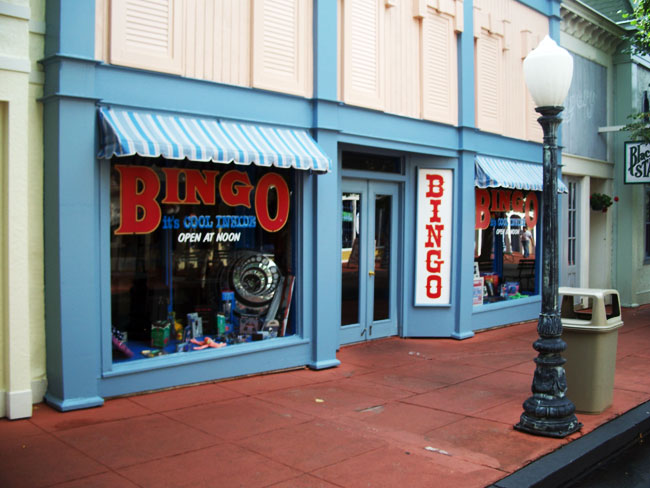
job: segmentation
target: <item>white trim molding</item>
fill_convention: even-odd
[[[29,59],[9,56],[0,56],[0,70],[12,71],[16,72],[25,73],[31,73],[31,64]]]
[[[599,13],[580,2],[573,0],[565,0],[561,6],[561,31],[585,43],[609,54],[613,54],[621,40],[625,32],[624,30]]]
[[[29,20],[31,16],[31,11],[29,6],[23,6],[3,1],[0,1],[0,15],[11,17],[24,20]]]
[[[15,419],[28,418],[32,416],[32,393],[31,389],[27,389],[28,390],[13,391],[5,393],[6,409],[6,416],[11,420]]]

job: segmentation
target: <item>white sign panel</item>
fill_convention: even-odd
[[[415,292],[415,305],[442,305],[450,303],[451,280],[451,246],[452,224],[453,171],[449,169],[419,169],[418,174],[416,237]]]
[[[650,144],[645,144],[637,142],[625,142],[625,172],[624,183],[650,183]]]

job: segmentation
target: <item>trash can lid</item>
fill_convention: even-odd
[[[618,295],[618,291],[614,289],[608,289],[586,288],[563,287],[559,287],[558,291],[560,295],[576,295],[593,296],[597,296]]]

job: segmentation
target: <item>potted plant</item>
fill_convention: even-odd
[[[612,205],[613,201],[609,195],[601,193],[593,193],[590,197],[590,205],[593,210],[598,211],[607,212],[607,208]]]

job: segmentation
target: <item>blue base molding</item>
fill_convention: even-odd
[[[339,366],[341,364],[340,360],[336,359],[332,359],[330,360],[318,361],[308,364],[309,369],[318,370],[326,369]]]
[[[48,393],[45,393],[44,399],[47,404],[62,412],[96,407],[103,406],[104,402],[103,398],[98,396],[79,398],[69,399],[63,400]]]
[[[463,340],[468,339],[474,337],[474,332],[470,331],[466,331],[462,332],[454,332],[451,334],[451,338],[459,340]]]

